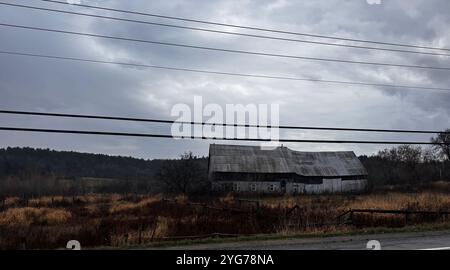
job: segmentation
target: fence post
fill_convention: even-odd
[[[138,244],[141,244],[142,238],[142,222],[139,226],[138,233]]]
[[[153,223],[155,224],[153,229],[150,241],[153,242],[153,241],[156,231],[158,224],[158,217],[157,217],[155,222]]]
[[[28,249],[27,248],[26,241],[24,237],[21,244],[21,249],[24,250]]]
[[[125,245],[128,245],[128,242],[129,234],[127,233],[126,232],[124,236],[125,240]]]

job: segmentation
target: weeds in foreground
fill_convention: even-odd
[[[135,195],[131,196],[111,195],[94,195],[70,197],[45,197],[31,199],[25,202],[19,198],[6,198],[4,208],[0,213],[0,249],[32,249],[63,248],[68,240],[75,239],[87,246],[113,246],[136,245],[173,239],[192,239],[200,235],[219,233],[227,235],[277,234],[288,235],[299,233],[319,233],[351,232],[356,227],[337,223],[336,216],[349,209],[379,209],[441,211],[450,211],[450,194],[425,192],[419,193],[399,193],[391,192],[386,194],[356,195],[324,195],[289,197],[268,197],[258,198],[257,204],[249,200],[239,201],[237,196],[231,194],[221,198],[216,198],[194,203],[185,196],[164,200],[162,195]],[[359,227],[401,227],[406,225],[405,218],[401,216],[381,214],[361,214],[353,217],[353,223]],[[436,223],[446,221],[435,217],[417,216],[408,216],[407,224]]]

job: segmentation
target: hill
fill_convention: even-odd
[[[190,181],[189,185],[194,185],[196,181],[205,181],[207,158],[189,157],[193,162],[184,164],[182,160],[146,160],[129,157],[51,150],[45,149],[28,148],[12,148],[0,149],[0,197],[11,196],[19,196],[24,197],[50,195],[70,195],[92,193],[144,193],[179,192],[176,179],[187,179],[183,181]],[[184,176],[182,172],[195,170],[196,179],[191,179]],[[182,190],[186,191],[186,184]],[[178,176],[173,173],[182,174]]]
[[[117,156],[63,151],[57,151],[46,149],[22,148],[7,148],[5,149],[0,149],[0,176],[5,176],[20,175],[26,173],[31,173],[45,175],[54,175],[67,178],[85,177],[106,178],[122,179],[133,178],[145,178],[154,177],[160,167],[163,160],[147,160],[130,157]]]

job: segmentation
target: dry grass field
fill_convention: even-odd
[[[7,198],[0,207],[0,249],[35,249],[64,248],[68,240],[76,239],[86,246],[107,246],[118,247],[178,239],[190,239],[215,234],[227,236],[262,234],[279,234],[284,235],[315,232],[344,232],[363,227],[400,227],[411,224],[438,223],[447,222],[445,216],[425,217],[418,215],[412,216],[406,221],[402,215],[382,214],[361,214],[354,216],[352,224],[342,224],[335,218],[349,209],[380,209],[422,211],[450,211],[450,193],[435,191],[427,191],[419,193],[406,193],[392,192],[380,194],[352,195],[319,195],[288,197],[268,197],[240,199],[234,195],[211,199],[191,200],[183,196],[165,198],[161,195],[138,195],[128,196],[104,194],[70,197],[44,197],[25,200],[18,198]]]

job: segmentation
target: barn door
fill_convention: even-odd
[[[337,178],[333,179],[323,179],[323,191],[326,193],[340,193],[342,190],[342,182],[341,178]]]
[[[280,183],[280,192],[283,194],[287,193],[286,192],[286,180],[281,180]]]

